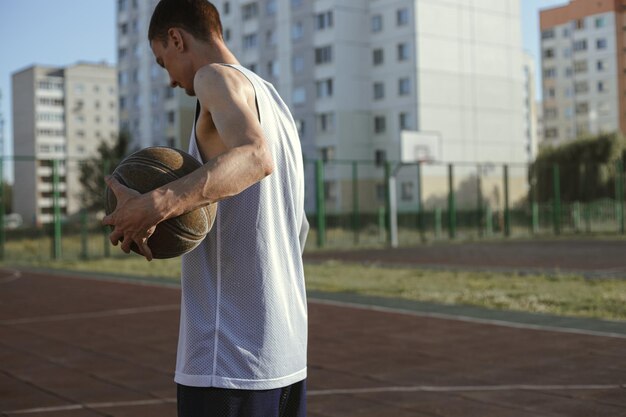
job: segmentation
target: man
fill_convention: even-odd
[[[136,243],[145,257],[150,260],[149,238],[158,223],[199,207],[219,201],[214,227],[201,245],[182,257],[182,294],[180,332],[175,378],[178,390],[178,411],[180,417],[220,416],[305,416],[307,313],[302,257],[308,226],[304,211],[304,180],[302,154],[296,127],[290,112],[271,85],[240,65],[224,43],[219,15],[214,6],[206,0],[160,0],[153,13],[148,36],[156,61],[168,71],[171,86],[183,88],[187,94],[198,97],[198,104],[188,152],[204,163],[202,167],[189,175],[151,192],[141,195],[110,178],[106,181],[117,197],[118,207],[102,222],[115,227],[109,238],[128,254],[132,242]]]

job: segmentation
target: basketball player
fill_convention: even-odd
[[[161,0],[153,11],[148,37],[157,63],[168,71],[171,87],[180,87],[199,101],[188,152],[203,163],[203,167],[189,175],[158,189],[142,195],[123,186],[113,178],[106,179],[119,201],[116,210],[102,221],[115,227],[109,238],[127,254],[134,241],[148,260],[152,257],[147,241],[159,222],[219,200],[215,223],[207,238],[195,249],[183,256],[181,318],[175,378],[178,391],[178,414],[182,417],[220,416],[305,416],[307,333],[307,310],[302,255],[308,224],[304,212],[304,181],[302,153],[295,123],[288,109],[272,86],[242,66],[224,43],[219,13],[208,0]]]

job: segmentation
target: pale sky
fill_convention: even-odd
[[[35,64],[58,66],[67,66],[80,61],[116,63],[116,25],[115,6],[116,0],[0,0],[0,81],[1,100],[0,113],[4,119],[4,154],[12,155],[11,73]],[[538,50],[539,44],[538,14],[540,9],[566,4],[568,0],[520,0],[523,41],[524,49],[530,52],[535,58],[536,66],[540,65]],[[538,98],[542,94],[538,90]],[[536,86],[540,86],[539,79]]]

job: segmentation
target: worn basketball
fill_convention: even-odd
[[[111,175],[122,184],[141,193],[145,193],[165,185],[192,172],[201,166],[200,162],[183,151],[167,147],[149,147],[129,155],[117,167]],[[216,210],[215,203],[159,223],[147,243],[152,252],[154,258],[161,259],[177,257],[195,248],[205,237],[212,227]],[[105,210],[107,215],[114,211],[117,203],[116,198],[112,190],[107,185],[105,197]],[[137,253],[141,253],[134,242],[130,248]]]

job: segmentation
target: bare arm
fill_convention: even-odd
[[[141,196],[109,178],[108,182],[118,199],[116,210],[104,219],[102,223],[116,226],[110,238],[115,245],[123,238],[122,249],[128,253],[132,242],[136,243],[149,261],[152,256],[147,245],[147,241],[157,224],[165,220],[239,193],[273,172],[273,161],[256,114],[256,109],[250,105],[254,102],[254,89],[242,74],[229,68],[218,66],[207,66],[197,72],[194,82],[194,87],[202,109],[210,113],[218,133],[227,151],[209,161],[201,168],[182,178]]]

